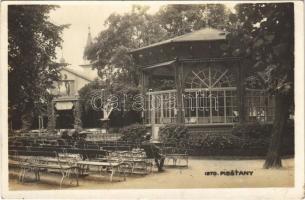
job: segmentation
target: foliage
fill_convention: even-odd
[[[271,137],[271,133],[272,125],[270,124],[251,123],[250,123],[246,124],[241,124],[233,128],[232,133],[234,135],[240,137],[261,138]]]
[[[229,10],[222,4],[171,4],[162,7],[158,12],[156,16],[160,25],[166,32],[168,37],[174,37],[188,33],[205,27],[209,27],[218,28],[225,27],[228,22]]]
[[[272,124],[266,124],[250,123],[248,124],[240,125],[232,129],[232,132],[224,132],[215,130],[211,132],[203,130],[194,132],[181,125],[170,124],[163,127],[159,130],[160,139],[162,142],[170,144],[176,142],[178,146],[183,147],[187,146],[192,155],[221,156],[227,155],[228,156],[265,156],[271,139]],[[283,138],[283,147],[281,151],[282,155],[289,155],[293,154],[294,132],[294,126],[293,121],[289,121],[288,125],[284,132],[286,133]]]
[[[275,118],[273,123],[272,138],[270,141],[270,145],[264,166],[265,168],[274,167],[281,167],[280,152],[282,147],[281,142],[283,137],[286,124],[289,114],[293,110],[294,86],[294,15],[294,3],[256,3],[254,4],[238,4],[236,7],[237,13],[235,17],[231,17],[231,27],[229,27],[230,33],[228,37],[229,41],[225,55],[241,56],[249,61],[251,67],[247,68],[251,73],[255,73],[264,80],[265,85],[271,94],[275,95]]]
[[[265,135],[261,134],[257,138],[244,135],[235,135],[231,133],[203,132],[204,131],[195,133],[190,132],[190,143],[191,151],[190,151],[192,155],[220,156],[265,156],[270,142],[271,137],[270,133]],[[285,135],[283,139],[284,143],[283,147],[281,151],[282,155],[292,155],[294,151],[293,144],[294,140],[293,134],[291,134],[290,133]]]
[[[91,103],[91,99],[93,98],[97,91],[101,91],[101,90],[106,88],[106,86],[105,82],[103,82],[97,79],[95,79],[95,80],[87,84],[80,89],[78,93],[81,101],[80,100],[82,109],[83,107],[84,112],[89,112],[93,111],[93,109]]]
[[[87,112],[93,109],[92,108],[91,101],[93,97],[100,96],[102,101],[104,101],[100,103],[104,103],[110,98],[116,96],[118,101],[117,108],[118,110],[129,111],[133,109],[133,104],[135,99],[140,92],[138,87],[134,87],[133,85],[129,85],[118,81],[114,82],[110,85],[107,82],[100,80],[97,79],[87,84],[82,88],[80,89],[79,94],[83,107],[84,107],[86,112]]]
[[[188,130],[184,125],[176,124],[170,124],[160,128],[159,132],[160,140],[161,142],[167,144],[167,143],[176,145],[176,147],[186,147],[189,143],[189,135]]]
[[[127,13],[123,15],[115,14],[111,14],[105,22],[107,29],[101,32],[92,45],[85,53],[86,58],[94,63],[94,67],[98,69],[100,76],[102,76],[105,71],[115,71],[115,74],[109,73],[111,76],[105,78],[112,79],[114,75],[117,79],[120,75],[120,80],[137,85],[139,81],[139,77],[137,69],[133,65],[131,58],[128,54],[128,50],[137,48],[162,40],[165,34],[156,22],[152,15],[147,13],[148,7],[133,6],[131,13]]]
[[[115,107],[110,117],[111,121],[111,125],[117,126],[121,126],[127,124],[138,122],[140,121],[140,112],[135,108],[138,106],[134,105],[142,100],[139,95],[139,88],[135,87],[131,85],[116,81],[110,85],[105,81],[99,80],[97,79],[92,82],[87,84],[82,88],[80,89],[79,94],[81,101],[81,107],[83,110],[83,116],[88,116],[93,113],[102,111],[102,105],[106,103],[108,99],[109,100],[113,100],[113,107]],[[98,97],[99,100],[95,102],[97,110],[93,107],[92,98]]]
[[[153,79],[151,80],[151,84],[150,84],[152,89],[155,90],[166,90],[175,89],[175,84],[174,80],[170,79],[163,78],[159,78],[157,79]]]
[[[294,52],[294,36],[293,3],[256,3],[254,4],[239,4],[236,6],[237,14],[234,19],[232,16],[231,28],[229,27],[230,34],[228,35],[229,43],[228,48],[232,56],[241,56],[249,60],[254,64],[251,70],[259,74],[265,81],[270,91],[274,93],[279,93],[287,95],[292,95],[293,90]]]
[[[207,134],[203,134],[201,137],[197,137],[197,138],[193,145],[198,147],[210,149],[222,149],[239,148],[242,146],[243,142],[240,138],[231,134],[225,134],[209,133],[205,133]]]
[[[119,133],[123,136],[119,139],[122,141],[139,144],[143,143],[142,142],[150,140],[151,136],[151,135],[148,134],[149,130],[149,128],[144,125],[137,124],[133,124],[133,125],[128,126],[121,129]]]
[[[102,79],[117,80],[137,85],[139,84],[139,73],[138,69],[134,64],[128,54],[129,50],[138,48],[170,38],[178,36],[207,26],[206,21],[209,21],[209,26],[214,27],[224,26],[228,20],[228,14],[229,12],[224,5],[218,4],[209,4],[207,5],[167,5],[163,7],[154,15],[148,14],[148,7],[135,5],[132,9],[131,13],[127,13],[123,15],[113,14],[106,20],[107,29],[101,31],[95,42],[85,52],[85,57],[89,60],[94,63],[94,67],[97,68]],[[209,14],[206,13],[208,7]]]
[[[57,7],[46,5],[10,5],[8,8],[8,80],[9,102],[10,114],[13,119],[17,119],[21,116],[25,118],[33,116],[32,112],[39,113],[44,112],[42,109],[49,97],[49,96],[46,90],[52,86],[53,81],[58,79],[58,64],[54,63],[56,56],[56,48],[60,46],[62,41],[61,34],[66,25],[59,26],[50,22],[48,18],[48,13]]]

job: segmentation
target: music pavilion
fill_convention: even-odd
[[[247,68],[251,66],[245,66],[240,58],[234,57],[223,56],[222,46],[226,43],[227,32],[211,28],[205,28],[200,30],[167,40],[134,50],[130,52],[136,65],[141,70],[141,83],[145,97],[144,120],[146,124],[152,127],[153,137],[157,140],[159,127],[172,123],[177,123],[184,124],[192,129],[201,131],[230,130],[235,124],[256,121],[263,123],[267,123],[272,122],[274,109],[274,99],[265,92],[264,88],[259,85],[259,77],[252,75],[247,75]],[[162,80],[166,80],[173,83],[173,87],[163,90],[155,86]]]

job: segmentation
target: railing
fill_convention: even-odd
[[[185,124],[233,124],[239,122],[239,113],[237,91],[236,87],[226,87],[224,88],[219,88],[205,89],[197,88],[185,89],[183,97],[183,103]],[[176,122],[177,109],[176,105],[177,99],[176,90],[166,90],[162,91],[147,92],[145,100],[144,119],[144,124],[167,124]],[[256,121],[263,122],[272,122],[274,114],[274,97],[270,96],[265,90],[254,90],[246,89],[245,101],[246,121],[252,122]]]

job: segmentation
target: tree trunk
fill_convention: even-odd
[[[280,168],[282,167],[281,158],[281,146],[282,140],[287,122],[289,114],[289,108],[290,104],[289,97],[288,95],[283,95],[277,94],[275,97],[275,113],[270,143],[269,148],[265,162],[263,167],[266,169],[271,168]]]
[[[33,122],[33,113],[30,111],[23,113],[21,117],[21,121],[22,125],[21,129],[24,131],[26,131],[30,130],[31,127]]]
[[[55,113],[54,106],[52,100],[49,100],[48,102],[47,109],[48,121],[47,128],[50,133],[53,133],[55,130],[56,122]]]
[[[74,129],[79,132],[82,130],[81,112],[80,104],[79,101],[75,101],[77,102],[74,102],[74,108],[73,112],[74,118]]]

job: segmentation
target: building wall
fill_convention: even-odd
[[[61,77],[61,81],[55,82],[54,83],[55,88],[50,92],[53,94],[63,96],[77,96],[80,89],[90,82],[90,81],[87,80],[72,73],[64,69],[60,71]],[[68,95],[66,90],[65,81],[71,83],[70,86],[70,95]],[[58,85],[58,84],[60,84],[59,88]]]

